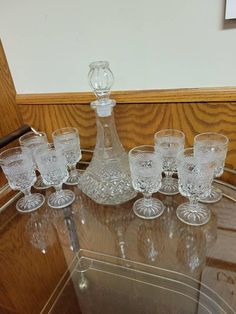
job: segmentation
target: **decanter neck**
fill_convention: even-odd
[[[113,108],[116,104],[115,100],[114,100],[107,98],[103,98],[101,99],[96,100],[92,102],[91,101],[91,106],[94,110],[95,109],[97,116],[102,117],[106,117],[111,115],[112,113]]]
[[[111,108],[111,114],[103,117],[101,116],[96,112],[97,135],[97,137],[96,145],[94,153],[96,157],[96,155],[102,155],[104,159],[105,158],[116,158],[116,157],[121,155],[125,152],[118,135],[117,132],[114,119],[113,111]]]

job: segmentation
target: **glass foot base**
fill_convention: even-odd
[[[201,204],[197,204],[193,205],[187,202],[182,204],[177,208],[176,213],[177,217],[183,222],[189,225],[198,226],[203,225],[209,222],[211,215],[210,211],[205,205]]]
[[[221,200],[223,196],[223,192],[220,189],[213,186],[211,190],[211,191],[210,195],[206,198],[202,199],[200,199],[200,202],[205,203],[215,203]]]
[[[63,208],[73,203],[75,199],[75,193],[70,190],[61,190],[63,191],[52,193],[49,197],[47,203],[51,208]]]
[[[65,183],[65,184],[70,185],[76,185],[80,183],[80,178],[82,174],[82,171],[80,171],[76,169],[77,170],[73,170],[72,174],[71,172],[66,182]]]
[[[35,193],[30,196],[31,197],[24,197],[18,200],[18,201],[16,204],[16,208],[19,212],[24,213],[29,213],[34,211],[41,207],[44,203],[45,201],[45,197],[41,194],[37,193]]]
[[[36,189],[40,189],[40,190],[49,188],[50,186],[51,185],[46,185],[43,181],[41,174],[40,176],[38,176],[36,181],[34,185],[35,190]]]
[[[155,198],[151,198],[150,200],[151,202],[150,206],[146,206],[145,203],[145,199],[143,198],[136,200],[133,206],[133,210],[136,215],[141,218],[146,219],[153,219],[158,217],[162,214],[164,210],[164,206],[162,202],[159,200]]]
[[[164,177],[162,181],[162,185],[160,189],[159,190],[160,193],[166,195],[175,195],[179,193],[178,183],[178,179],[174,178],[168,178]]]

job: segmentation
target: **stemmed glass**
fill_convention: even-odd
[[[154,146],[148,145],[142,145],[134,148],[130,150],[129,155],[129,160],[131,173],[132,183],[135,190],[141,192],[144,196],[144,198],[139,199],[134,203],[133,208],[135,214],[140,217],[144,219],[152,219],[160,216],[164,212],[164,207],[161,201],[157,199],[152,197],[152,194],[156,192],[160,189],[162,176],[161,178],[162,169],[160,157],[156,151],[155,152]]]
[[[67,164],[69,171],[69,176],[66,182],[66,184],[71,185],[75,185],[79,183],[80,174],[79,170],[76,169],[76,165],[77,163],[81,158],[81,152],[80,145],[79,134],[77,129],[72,127],[65,127],[67,128],[62,128],[55,131],[52,134],[54,145],[57,148],[62,150],[67,162]]]
[[[227,153],[229,139],[227,137],[221,134],[213,132],[206,133],[202,133],[194,137],[194,146],[196,153],[200,158],[205,156],[215,161],[214,177],[216,178],[221,176],[224,171],[224,165]],[[214,203],[218,201],[222,198],[222,191],[218,188],[212,186],[210,195],[204,199],[201,198],[200,201],[204,203]]]
[[[179,193],[178,186],[178,180],[172,177],[173,173],[178,171],[177,170],[176,157],[179,152],[184,149],[185,137],[184,133],[178,130],[174,129],[166,129],[158,132],[154,134],[155,149],[160,153],[162,160],[162,165],[165,176],[162,181],[162,185],[159,192],[166,195],[174,195]]]
[[[198,203],[199,198],[205,198],[210,194],[213,175],[215,163],[207,158],[199,158],[195,153],[193,148],[188,148],[178,153],[177,159],[178,168],[179,186],[179,190],[182,195],[189,198],[189,202],[184,203],[179,206],[176,211],[177,217],[183,222],[190,225],[202,225],[206,224],[209,220],[211,215],[209,210],[204,204]]]
[[[38,133],[32,132],[28,132],[19,138],[19,142],[22,147],[26,147],[30,150],[35,167],[36,170],[38,170],[37,168],[37,164],[35,158],[35,152],[38,148],[42,146],[47,147],[47,144],[48,142],[46,134],[43,132],[36,132]],[[48,185],[44,184],[44,183],[40,174],[37,178],[37,181],[35,182],[34,187],[37,189],[45,189],[49,187]]]
[[[43,147],[39,148],[36,152],[36,160],[41,174],[45,183],[53,186],[56,190],[56,192],[52,193],[49,197],[47,202],[50,207],[55,208],[61,208],[65,207],[69,205],[73,202],[75,198],[75,194],[70,190],[62,190],[62,184],[65,183],[68,177],[68,173],[66,165],[66,160],[61,150],[54,148],[51,144],[47,148]]]
[[[26,213],[32,212],[42,206],[45,200],[44,196],[38,193],[31,194],[31,186],[35,183],[36,179],[35,168],[32,158],[31,153],[27,148],[21,147],[16,147],[3,151],[0,155],[0,164],[8,180],[10,187],[14,190],[19,190],[24,193],[24,197],[18,200],[16,204],[16,208],[19,212]]]

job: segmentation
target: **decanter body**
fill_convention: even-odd
[[[131,199],[136,196],[136,194],[132,187],[128,158],[128,157],[119,139],[116,129],[113,113],[113,106],[116,104],[114,100],[107,99],[102,101],[94,101],[91,105],[96,111],[97,139],[93,157],[88,167],[81,178],[80,185],[82,191],[97,203],[111,205],[115,205],[123,203]]]
[[[113,108],[116,104],[114,100],[110,99],[109,100],[110,90],[114,80],[113,74],[109,67],[109,63],[106,61],[100,61],[89,64],[90,70],[88,75],[90,84],[98,100],[92,102],[91,107],[96,111],[97,139],[94,154],[92,159],[89,165],[81,177],[79,185],[83,192],[97,203],[107,205],[115,205],[123,203],[131,199],[136,196],[136,192],[132,188],[131,178],[129,166],[128,157],[120,141],[117,133],[113,115]]]

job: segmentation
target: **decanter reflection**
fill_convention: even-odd
[[[61,211],[60,215],[54,216],[53,221],[56,231],[57,229],[57,234],[58,238],[61,243],[61,247],[69,248],[73,253],[78,254],[77,257],[79,257],[80,246],[78,234],[77,229],[77,220],[79,217],[79,212],[82,207],[78,208],[78,202],[77,206],[73,206],[74,204],[70,206],[66,207]],[[76,274],[77,272],[76,281],[76,285],[82,293],[87,290],[89,286],[89,281],[86,276],[86,272],[92,265],[92,260],[88,259],[79,258],[76,267]],[[82,224],[86,223],[82,218]],[[80,195],[78,198],[80,202]]]
[[[77,232],[77,228],[75,218],[75,213],[72,208],[72,206],[70,206],[63,208],[63,211],[62,211],[54,217],[53,222],[57,235],[62,247],[68,248],[75,253],[77,253],[78,252],[80,248],[78,236]]]
[[[109,231],[111,232],[114,237],[115,243],[115,255],[117,255],[123,259],[127,259],[127,253],[128,249],[127,244],[125,238],[126,231],[130,223],[134,220],[135,216],[133,211],[130,207],[129,203],[122,205],[118,205],[112,208],[103,207],[99,206],[99,208],[91,201],[90,205],[94,215],[99,222],[103,225],[108,227]]]
[[[113,75],[109,67],[108,62],[102,61],[98,62],[90,63],[90,69],[89,76],[90,84],[98,100],[92,102],[91,107],[96,111],[97,139],[94,154],[92,159],[89,165],[81,177],[79,185],[83,192],[97,203],[107,205],[115,205],[123,203],[131,199],[136,196],[132,186],[128,161],[128,157],[119,139],[116,129],[113,114],[113,108],[116,104],[114,100],[109,99],[110,89],[113,83]]]

